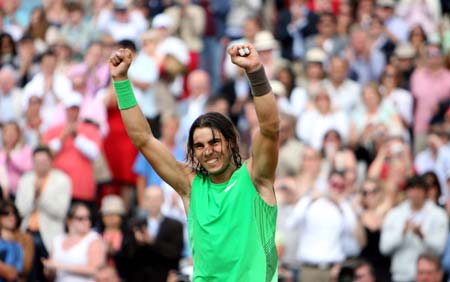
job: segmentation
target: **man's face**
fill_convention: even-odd
[[[162,190],[158,187],[150,187],[146,189],[144,199],[144,208],[148,211],[150,215],[156,215],[160,214],[161,208],[164,202],[164,196]]]
[[[419,187],[412,187],[407,190],[407,197],[413,206],[418,206],[416,207],[422,206],[426,199],[427,194],[425,190],[423,188]]]
[[[355,272],[354,282],[375,282],[375,279],[371,272],[369,266],[365,265],[356,269]]]
[[[52,160],[50,156],[45,152],[37,152],[33,157],[33,167],[37,174],[41,175],[45,175],[51,170],[52,166]]]
[[[442,276],[443,276],[442,272],[437,269],[436,265],[432,262],[424,259],[420,259],[417,265],[417,274],[416,281],[419,282],[438,282],[442,281]]]
[[[193,147],[195,158],[199,162],[201,166],[207,170],[209,174],[214,175],[219,175],[223,173],[228,169],[230,169],[231,159],[231,154],[228,148],[228,143],[225,139],[223,135],[217,130],[206,127],[195,129],[193,136]]]

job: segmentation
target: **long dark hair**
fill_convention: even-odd
[[[211,128],[213,131],[213,137],[214,135],[214,130],[218,130],[224,137],[227,142],[228,142],[228,146],[232,156],[232,160],[235,166],[239,168],[242,164],[242,158],[239,151],[239,144],[238,146],[239,136],[237,130],[231,120],[219,113],[215,112],[209,112],[198,117],[193,123],[189,131],[187,150],[186,158],[188,162],[193,168],[195,171],[205,177],[209,174],[208,173],[195,158],[194,150],[193,145],[194,145],[193,138],[194,131],[198,128]]]

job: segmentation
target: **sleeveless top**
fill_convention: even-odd
[[[194,269],[193,282],[223,282],[227,281],[266,282],[277,281],[277,254],[274,240],[277,214],[277,206],[270,206],[259,195],[251,179],[245,163],[235,171],[227,182],[216,184],[208,177],[204,178],[199,174],[193,180],[188,218],[189,236],[194,263]]]
[[[68,249],[67,250],[63,249],[63,242],[67,235],[62,235],[55,237],[54,241],[53,252],[54,261],[58,263],[68,264],[73,265],[88,265],[88,252],[90,244],[97,239],[101,237],[95,232],[91,231],[82,239],[76,244]],[[82,276],[63,271],[58,270],[56,274],[56,282],[93,282],[96,280],[92,277]]]

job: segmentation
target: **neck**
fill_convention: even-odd
[[[334,79],[331,81],[333,86],[335,87],[339,87],[344,81],[345,80],[336,79]]]
[[[6,240],[13,240],[14,238],[14,231],[10,229],[8,229],[4,227],[3,229],[2,227],[0,234],[1,232],[1,238],[5,239]]]
[[[161,213],[159,210],[158,212],[152,213],[150,213],[149,217],[152,219],[159,219],[161,217]]]

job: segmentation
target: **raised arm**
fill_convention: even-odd
[[[259,129],[253,139],[251,156],[248,162],[248,164],[252,179],[260,195],[268,204],[272,205],[276,204],[275,196],[273,188],[278,157],[279,119],[277,104],[266,76],[261,62],[257,52],[251,44],[241,44],[243,45],[232,46],[228,48],[228,53],[230,54],[232,62],[240,67],[244,68],[250,83],[259,125]],[[248,50],[248,54],[240,53],[243,50]]]
[[[192,170],[184,164],[178,162],[167,148],[153,135],[150,127],[141,110],[137,105],[128,77],[127,73],[132,60],[132,54],[130,50],[126,49],[119,49],[115,54],[111,56],[109,64],[110,70],[118,100],[119,107],[124,125],[129,136],[134,144],[145,157],[160,177],[177,191],[183,198],[189,196],[192,179]]]

